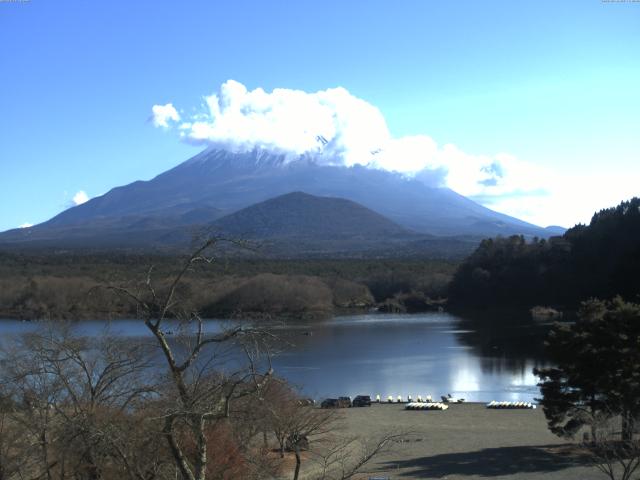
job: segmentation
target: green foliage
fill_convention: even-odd
[[[618,294],[631,299],[640,293],[640,198],[634,198],[614,208],[603,210],[595,214],[589,226],[579,225],[569,230],[561,237],[527,240],[520,236],[484,240],[472,255],[465,260],[456,273],[450,287],[450,301],[472,306],[523,306],[528,308],[540,304],[552,305],[577,306],[581,299],[593,297],[611,298]]]
[[[555,326],[548,336],[547,347],[550,358],[557,366],[550,368],[537,369],[533,372],[541,378],[542,405],[551,431],[562,436],[572,436],[585,425],[594,425],[599,416],[620,415],[622,419],[623,440],[630,438],[633,421],[640,413],[640,305],[625,302],[618,296],[612,302],[592,300],[583,303],[576,324],[564,324]]]

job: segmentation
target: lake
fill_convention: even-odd
[[[546,327],[513,318],[473,320],[447,313],[403,314],[376,314],[335,317],[327,320],[301,323],[290,322],[273,325],[272,329],[286,340],[286,348],[272,359],[275,372],[299,387],[304,394],[317,399],[346,395],[370,394],[373,398],[379,394],[384,400],[389,395],[406,397],[431,394],[435,400],[448,393],[472,401],[510,400],[531,401],[540,395],[532,369],[545,364],[540,348]],[[110,334],[126,338],[147,337],[148,333],[140,320],[118,320],[110,323]],[[0,319],[0,334],[5,340],[17,334],[39,328],[39,323]],[[84,335],[103,335],[106,321],[84,321],[75,326]],[[206,323],[208,332],[217,331],[228,322],[211,320]]]

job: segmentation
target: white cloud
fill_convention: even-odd
[[[80,205],[87,202],[89,199],[87,193],[82,190],[80,190],[73,196],[72,200],[72,204],[75,206]]]
[[[298,90],[276,89],[269,93],[260,88],[250,91],[237,81],[229,80],[221,86],[219,93],[205,97],[205,111],[178,126],[184,138],[193,143],[213,145],[238,152],[249,151],[258,148],[271,150],[287,154],[293,157],[306,153],[311,153],[320,156],[322,161],[349,165],[367,162],[373,150],[378,149],[389,136],[385,120],[377,108],[353,96],[342,87],[311,93]],[[325,146],[321,138],[325,138],[328,142]]]
[[[258,148],[285,154],[289,161],[296,161],[302,154],[311,155],[320,164],[352,166],[356,164],[399,172],[422,180],[431,185],[446,186],[463,195],[471,197],[493,209],[542,225],[554,223],[569,226],[583,218],[571,219],[579,207],[570,193],[579,194],[576,181],[565,183],[557,180],[553,173],[533,163],[524,161],[506,153],[487,155],[470,154],[451,144],[439,145],[428,135],[393,137],[380,110],[366,101],[356,97],[341,87],[313,92],[280,88],[267,92],[260,88],[249,90],[237,81],[229,80],[220,86],[218,92],[205,97],[201,111],[183,120],[171,103],[152,107],[154,126],[167,128],[175,124],[180,135],[186,142],[226,149],[236,152],[246,152]],[[602,208],[610,204],[594,206],[596,197],[603,201],[605,196],[584,193],[582,207],[594,209]]]
[[[244,152],[259,148],[286,154],[293,161],[302,154],[312,154],[319,163],[351,166],[357,164],[397,171],[413,176],[425,170],[440,172],[441,182],[466,196],[486,193],[499,194],[512,188],[524,188],[523,178],[529,186],[533,180],[544,176],[533,167],[505,154],[487,156],[466,154],[454,145],[439,146],[430,136],[422,135],[394,138],[390,133],[385,120],[379,109],[340,87],[309,93],[303,91],[279,88],[269,93],[260,88],[249,90],[241,83],[230,79],[222,85],[217,93],[205,97],[202,111],[178,125],[179,134],[188,142],[228,149],[237,152]],[[177,121],[179,117],[172,103],[164,106],[154,105],[153,110],[156,126],[167,127],[169,119]],[[514,177],[523,177],[514,185]]]
[[[24,223],[20,225],[19,224],[19,228],[29,228],[33,226],[33,224],[27,222],[25,223]]]
[[[180,119],[180,115],[171,103],[163,105],[154,105],[152,108],[152,116],[151,118],[154,126],[159,127],[168,128],[170,122],[178,122]]]
[[[544,225],[558,225],[570,227],[578,223],[588,224],[594,213],[604,208],[610,208],[639,194],[636,175],[620,174],[609,172],[602,172],[598,174],[577,172],[573,174],[552,175],[547,180],[549,195],[526,199],[501,200],[496,208],[518,217],[526,219],[534,223]]]

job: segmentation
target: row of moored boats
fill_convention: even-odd
[[[500,401],[492,401],[487,404],[487,408],[496,409],[535,409],[536,405],[530,402],[526,402]]]
[[[535,409],[536,405],[530,402],[510,401],[492,401],[485,406],[490,409]],[[447,410],[449,407],[448,403],[440,402],[408,402],[404,408],[408,410]]]

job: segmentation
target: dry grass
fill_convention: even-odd
[[[365,479],[371,476],[387,476],[393,479],[421,479],[425,478],[453,480],[494,478],[499,479],[589,480],[602,478],[601,474],[585,463],[584,459],[577,454],[573,444],[555,436],[548,431],[543,412],[539,410],[490,410],[479,404],[452,405],[448,411],[405,411],[403,405],[392,404],[388,405],[383,404],[365,408],[352,408],[345,411],[343,425],[346,433],[372,439],[384,432],[403,430],[413,432],[408,441],[396,445],[392,450],[377,457],[369,469],[376,473],[359,477]]]

